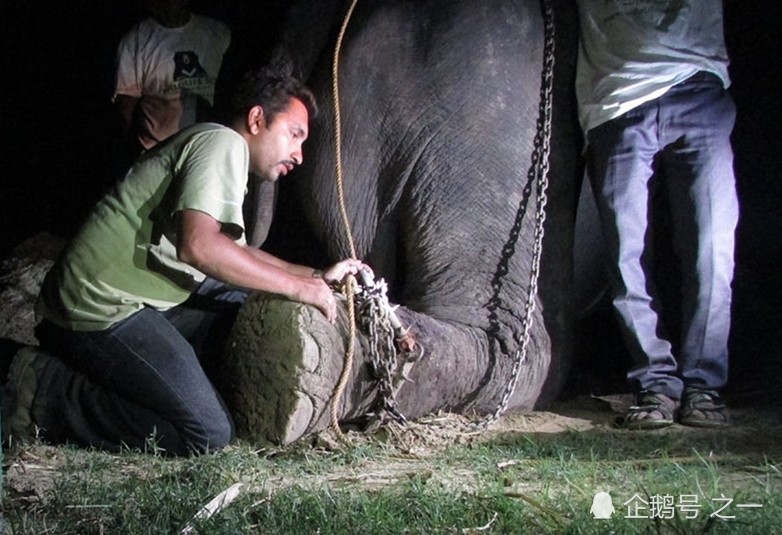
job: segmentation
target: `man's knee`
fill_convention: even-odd
[[[188,448],[190,453],[199,454],[213,453],[226,447],[234,439],[234,425],[227,413],[223,418],[213,418],[206,427],[189,441]]]

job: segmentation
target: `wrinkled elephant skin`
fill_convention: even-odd
[[[402,305],[402,316],[414,318],[424,332],[423,347],[440,347],[439,338],[453,339],[455,329],[467,341],[458,354],[427,354],[430,362],[417,371],[414,388],[436,397],[437,384],[453,374],[472,374],[465,383],[476,389],[466,397],[442,402],[443,408],[492,410],[499,400],[520,341],[530,286],[537,194],[529,174],[540,107],[544,48],[544,15],[539,1],[400,1],[358,2],[339,53],[339,84],[344,200],[358,257],[366,260],[388,282],[392,301]],[[572,350],[572,242],[580,173],[578,168],[580,136],[574,114],[575,15],[568,2],[553,2],[557,36],[553,102],[553,132],[543,259],[527,363],[508,408],[529,408],[552,398],[563,382]],[[347,6],[319,2],[317,7],[296,8],[285,30],[306,79],[319,99],[321,114],[311,127],[303,168],[281,183],[280,206],[272,230],[271,248],[290,248],[303,213],[317,244],[306,244],[301,260],[315,261],[316,246],[331,260],[351,255],[339,211],[340,199],[335,179],[334,114],[331,73],[334,38]],[[520,220],[520,232],[515,240],[512,227]]]

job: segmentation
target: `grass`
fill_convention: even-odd
[[[353,435],[353,446],[336,447],[324,437],[284,448],[258,449],[242,442],[216,455],[174,460],[155,454],[131,452],[115,455],[72,448],[32,445],[6,456],[6,486],[2,509],[7,533],[33,534],[168,534],[187,533],[210,534],[264,533],[279,534],[457,534],[508,533],[617,534],[775,533],[782,522],[782,427],[757,424],[730,431],[695,431],[678,428],[641,434],[599,425],[587,431],[527,432],[518,421],[479,436],[464,435],[450,429],[437,433],[423,425],[367,436]],[[236,483],[242,483],[237,499],[208,519],[194,522],[194,516],[207,502]],[[610,492],[615,510],[610,519],[595,519],[590,512],[597,491]],[[709,516],[723,506],[722,519]],[[639,518],[630,518],[635,503]]]

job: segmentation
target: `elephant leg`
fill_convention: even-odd
[[[342,308],[337,325],[332,325],[314,308],[265,294],[254,294],[242,307],[226,347],[221,374],[215,381],[235,420],[237,436],[250,440],[287,444],[309,434],[325,430],[330,424],[330,404],[343,371],[347,369],[347,379],[337,405],[338,421],[362,420],[369,413],[378,411],[380,399],[379,384],[374,372],[366,335],[358,331],[352,355],[352,364],[346,362],[350,325],[346,309]],[[407,369],[407,380],[403,381],[394,398],[398,411],[410,420],[442,410],[463,412],[469,409],[485,414],[492,413],[497,407],[507,386],[509,359],[490,362],[490,341],[482,330],[442,321],[399,307],[396,312],[404,325],[409,326],[424,351]],[[532,337],[529,357],[522,365],[518,382],[523,395],[512,398],[513,409],[532,408],[545,378],[548,360],[539,356],[548,354],[547,338]]]

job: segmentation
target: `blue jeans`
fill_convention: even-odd
[[[223,448],[233,437],[233,422],[223,402],[208,378],[199,359],[218,354],[239,308],[246,297],[245,291],[225,286],[208,278],[188,301],[167,311],[146,308],[103,331],[81,332],[63,329],[45,321],[35,330],[43,349],[59,357],[49,359],[39,376],[39,384],[32,414],[45,439],[54,442],[70,442],[115,451],[123,447],[144,448],[152,444],[172,455],[203,453]]]
[[[735,108],[731,97],[714,75],[700,73],[669,90],[666,94],[588,132],[588,169],[605,233],[610,263],[609,270],[615,306],[634,366],[627,376],[641,388],[679,399],[685,386],[713,389],[723,388],[727,380],[732,278],[734,267],[734,236],[738,218],[738,208],[730,136],[735,119]],[[660,317],[661,304],[651,267],[653,257],[651,231],[658,219],[651,209],[650,187],[654,175],[661,180],[670,205],[674,252],[682,275],[681,298],[681,337],[676,358]]]

